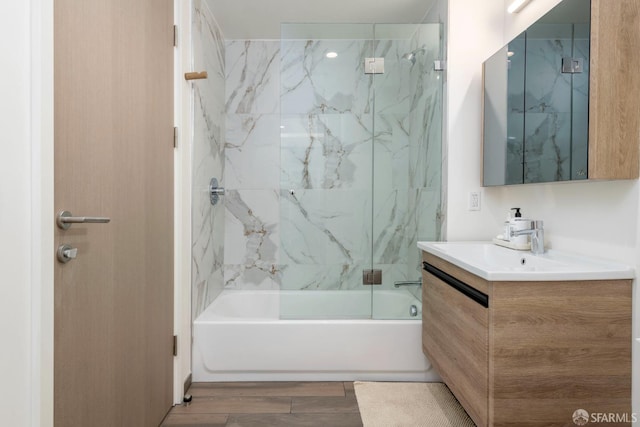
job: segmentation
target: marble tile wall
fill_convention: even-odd
[[[265,40],[229,40],[225,42],[226,62],[225,102],[226,106],[225,179],[227,190],[225,201],[224,270],[224,285],[229,288],[254,289],[278,289],[280,280],[279,254],[280,204],[280,85],[280,42]]]
[[[373,123],[373,76],[364,74],[364,58],[373,56],[373,42],[369,40],[282,40],[281,106],[282,110],[281,155],[281,261],[283,273],[281,285],[283,289],[341,289],[356,288],[361,281],[362,269],[369,268],[371,261],[371,191]],[[331,59],[325,56],[328,51],[337,51],[338,57]]]
[[[220,203],[213,207],[209,201],[208,187],[211,177],[223,178],[225,166],[225,122],[224,118],[225,68],[225,53],[222,35],[209,6],[202,0],[194,0],[192,14],[193,18],[192,31],[193,65],[194,69],[208,71],[208,79],[196,80],[192,84],[194,123],[192,148],[193,168],[192,197],[192,317],[196,318],[223,289],[224,230],[225,226],[224,206]]]
[[[440,202],[442,97],[437,75],[432,66],[439,47],[438,26],[421,26],[412,39],[388,40],[230,40],[225,43],[226,88],[225,199],[224,280],[225,287],[249,289],[361,289],[361,271],[374,265],[385,269],[385,286],[390,287],[394,281],[420,278],[417,239],[439,239],[437,218]],[[364,57],[385,56],[386,73],[381,76],[364,75]],[[426,50],[414,65],[401,58],[404,54],[423,45]],[[328,50],[339,52],[336,59],[326,59]]]

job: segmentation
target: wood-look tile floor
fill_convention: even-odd
[[[221,383],[194,383],[187,392],[193,396],[190,406],[176,406],[168,414],[160,427],[213,427],[363,427],[352,382],[231,382]]]

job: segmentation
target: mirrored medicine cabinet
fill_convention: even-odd
[[[639,9],[637,0],[564,0],[483,63],[484,98],[483,105],[483,186],[490,186],[593,179],[630,179],[638,176],[638,155],[640,120],[621,119],[610,112],[630,108],[637,110],[639,104],[625,92],[633,87],[638,87],[638,78],[623,70],[615,69],[616,55],[628,54],[631,62],[640,63],[637,51],[614,52],[604,43],[629,43],[629,38],[638,40]]]

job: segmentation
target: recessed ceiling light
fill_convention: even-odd
[[[331,51],[326,54],[326,57],[332,59],[337,57],[338,56],[337,52],[335,52]]]

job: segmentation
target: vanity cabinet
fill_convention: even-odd
[[[631,418],[631,280],[519,282],[487,281],[432,254],[423,251],[423,351],[477,426],[574,426],[572,415],[579,408],[591,413],[617,413]],[[619,425],[631,425],[623,421]]]
[[[423,271],[423,322],[427,321],[429,326],[423,326],[423,345],[425,353],[435,366],[445,382],[453,392],[477,425],[487,425],[488,419],[487,405],[488,387],[488,331],[489,321],[488,308],[465,292],[467,284],[434,267],[431,272]],[[481,284],[467,278],[467,282],[481,289]]]

